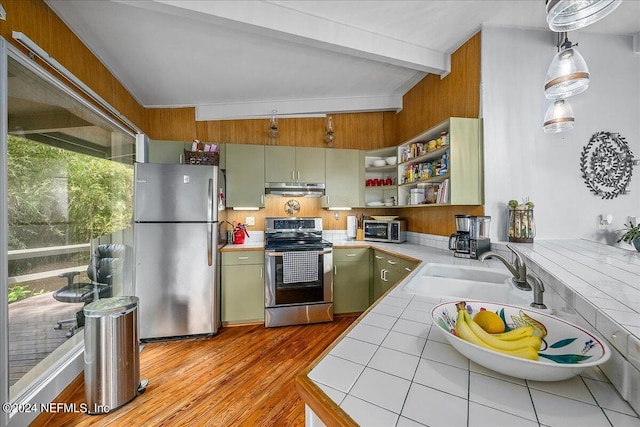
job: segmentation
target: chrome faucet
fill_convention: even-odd
[[[532,290],[531,286],[527,281],[527,277],[526,266],[522,256],[507,244],[507,248],[511,250],[516,258],[512,266],[503,256],[502,256],[494,252],[486,252],[477,259],[482,262],[489,258],[495,258],[501,261],[511,273],[514,276],[512,280],[517,288],[523,290]]]
[[[486,252],[477,259],[482,262],[486,259],[491,258],[495,258],[499,260],[504,264],[514,277],[511,279],[517,288],[526,291],[533,290],[534,301],[530,305],[535,308],[542,309],[546,309],[547,308],[543,301],[543,294],[545,290],[543,282],[537,277],[526,273],[526,265],[521,255],[508,245],[506,245],[509,250],[511,250],[515,257],[515,260],[512,266],[503,256],[493,252]]]
[[[533,290],[534,301],[530,305],[535,308],[542,309],[547,309],[547,306],[543,302],[543,294],[545,290],[542,280],[537,277],[532,275],[527,276],[532,286]]]

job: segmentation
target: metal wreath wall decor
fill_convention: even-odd
[[[634,162],[633,155],[624,138],[617,133],[603,132],[593,134],[587,145],[583,148],[580,158],[580,166],[584,180],[589,190],[603,199],[612,199],[620,195],[629,193],[627,189],[631,179]]]

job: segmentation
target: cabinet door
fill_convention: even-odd
[[[176,141],[169,141],[149,140],[148,147],[149,163],[178,164],[182,163],[185,149],[190,150],[191,148],[191,143]]]
[[[350,249],[334,249],[333,257],[334,261],[334,280],[333,284],[334,296],[334,313],[351,313],[364,311],[370,304],[370,273],[371,269],[370,256],[370,250],[367,248],[354,248]]]
[[[323,199],[323,207],[354,207],[363,205],[363,192],[362,179],[363,175],[362,170],[361,152],[359,150],[343,149],[326,149],[326,183],[325,196]]]
[[[297,147],[296,150],[296,179],[298,182],[313,183],[321,183],[325,182],[325,154],[327,150],[323,148]]]
[[[260,145],[234,144],[226,144],[226,176],[227,196],[226,194],[227,207],[264,207],[264,169],[265,165],[264,158],[264,146]]]
[[[228,323],[237,323],[253,321],[264,321],[264,290],[263,265],[225,265],[222,270],[221,309],[222,321]]]
[[[265,167],[265,182],[295,182],[297,177],[296,168],[296,151],[295,147],[281,146],[265,146],[265,153],[264,161]]]
[[[384,293],[396,284],[404,277],[407,272],[405,271],[400,271],[395,269],[391,269],[387,268],[386,272],[383,276],[383,285],[382,289]]]
[[[371,303],[375,302],[385,291],[386,284],[383,280],[384,271],[389,268],[386,265],[386,259],[380,252],[374,251],[372,279],[371,299]]]

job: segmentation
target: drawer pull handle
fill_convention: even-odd
[[[376,255],[375,258],[378,259],[383,259],[383,257],[381,256]]]
[[[349,257],[354,257],[357,255],[354,253],[350,253],[345,256]]]
[[[250,258],[247,256],[239,256],[238,259],[241,260],[245,260]]]
[[[411,268],[407,267],[405,267],[405,270],[410,272],[413,270]]]
[[[390,260],[388,260],[388,263],[392,265],[396,265],[397,263],[397,262]]]

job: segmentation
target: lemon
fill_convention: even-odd
[[[505,332],[505,325],[503,321],[498,314],[491,311],[484,310],[479,312],[474,315],[473,320],[483,329],[490,334],[501,333]]]

